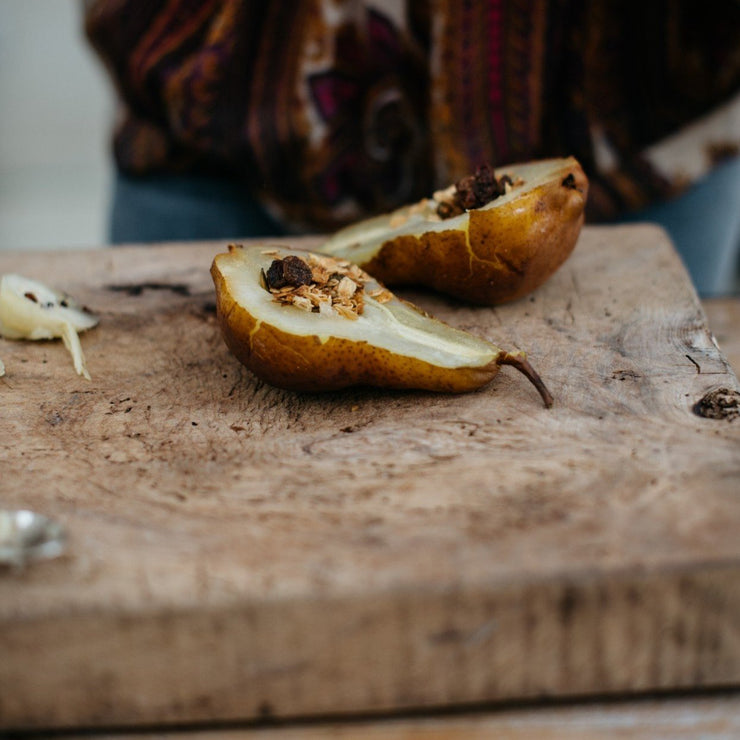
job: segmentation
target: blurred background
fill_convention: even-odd
[[[89,248],[106,244],[113,175],[110,136],[115,107],[111,86],[102,65],[83,35],[83,3],[77,0],[0,0],[0,249]],[[709,182],[698,182],[685,198],[631,215],[628,220],[658,222],[668,229],[702,296],[740,292],[740,156],[734,155]],[[689,173],[702,168],[696,154],[704,150],[690,144],[694,137],[690,128],[650,149],[650,159],[667,171],[678,169]],[[718,141],[737,141],[740,131],[740,97],[736,97],[708,122]]]
[[[82,4],[77,0],[1,0],[0,5],[0,249],[87,248],[105,243],[111,172],[109,149],[110,127],[114,108],[110,87],[100,63],[84,40],[82,29]]]

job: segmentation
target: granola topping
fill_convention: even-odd
[[[284,305],[293,305],[303,310],[329,316],[338,315],[354,321],[364,312],[365,285],[371,278],[355,264],[327,256],[308,254],[305,259],[291,255],[281,259],[275,259],[262,277],[263,285],[273,296],[273,300]],[[381,303],[389,301],[393,295],[383,287],[368,293],[370,297]]]

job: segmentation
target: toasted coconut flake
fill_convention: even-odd
[[[338,304],[333,307],[336,312],[341,316],[347,319],[353,320],[357,321],[359,317],[357,312],[348,307],[341,304]]]
[[[402,227],[408,220],[408,214],[404,213],[397,213],[392,215],[389,220],[389,224],[390,228],[394,229]]]
[[[336,288],[336,292],[338,297],[343,300],[348,300],[354,296],[355,292],[359,289],[359,285],[352,280],[352,278],[345,276],[339,282]]]
[[[379,288],[369,293],[369,296],[377,302],[382,304],[388,302],[393,299],[393,294],[385,288]]]

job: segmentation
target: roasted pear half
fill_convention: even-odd
[[[329,238],[317,251],[356,263],[386,285],[422,285],[474,304],[493,305],[522,297],[538,287],[553,274],[572,252],[583,225],[588,181],[579,163],[573,157],[510,165],[497,170],[484,166],[472,175],[422,201],[344,228]]]
[[[407,302],[400,300],[359,267],[347,261],[295,249],[230,245],[228,253],[216,255],[211,270],[217,297],[217,313],[225,341],[232,353],[258,377],[273,385],[296,391],[328,391],[358,385],[400,389],[419,389],[454,393],[474,390],[488,383],[503,365],[512,365],[530,379],[549,408],[553,399],[522,352],[507,352],[486,341],[439,321]]]

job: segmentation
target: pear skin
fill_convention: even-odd
[[[481,305],[494,305],[518,299],[539,287],[561,266],[574,249],[582,228],[589,183],[579,163],[573,157],[497,167],[496,175],[508,175],[514,184],[510,191],[479,208],[474,208],[451,218],[440,220],[436,210],[437,204],[432,198],[350,226],[331,236],[317,251],[354,262],[388,286],[415,285],[428,287],[466,302]]]
[[[416,389],[450,393],[472,391],[490,383],[502,365],[511,364],[531,380],[548,407],[553,399],[523,353],[508,353],[489,342],[437,320],[386,290],[373,278],[363,272],[363,311],[353,319],[279,303],[265,285],[264,278],[273,261],[290,255],[308,259],[312,253],[293,249],[230,245],[229,252],[214,257],[211,271],[216,291],[217,315],[224,339],[232,354],[259,378],[275,386],[296,391],[331,391],[353,386],[371,386],[396,389]]]

